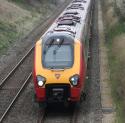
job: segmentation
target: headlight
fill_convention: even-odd
[[[38,86],[42,87],[45,83],[46,81],[47,80],[43,77],[39,75],[37,77]]]
[[[71,77],[70,78],[70,82],[73,86],[77,86],[79,81],[79,75],[75,75]]]

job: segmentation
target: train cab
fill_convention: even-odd
[[[81,57],[82,53],[81,52],[81,43],[78,41],[73,39],[73,37],[65,34],[65,35],[52,34],[52,35],[45,37],[44,37],[42,41],[38,41],[35,48],[36,49],[35,54],[35,77],[34,79],[36,92],[38,101],[65,101],[79,101],[80,99],[81,87],[83,86],[83,82],[82,82],[85,74],[85,71],[83,71],[84,64],[84,60]]]

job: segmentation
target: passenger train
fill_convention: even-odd
[[[82,94],[83,91],[84,93],[85,80],[86,76],[89,46],[90,31],[92,16],[92,0],[73,0],[59,16],[45,33],[36,43],[35,46],[34,61],[33,76],[36,99],[39,103],[46,102],[50,102],[48,103],[55,102],[79,102]]]

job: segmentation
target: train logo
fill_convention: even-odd
[[[55,74],[55,76],[58,80],[59,79],[61,75],[59,74]]]

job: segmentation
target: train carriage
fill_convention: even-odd
[[[39,41],[36,42],[35,49],[33,75],[34,81],[34,85],[36,98],[38,102],[66,102],[64,101],[73,102],[78,102],[80,99],[81,95],[84,90],[85,80],[87,67],[87,63],[89,47],[89,39],[91,22],[92,12],[92,1],[90,0],[73,0],[68,6],[55,21],[42,37],[41,37]]]

